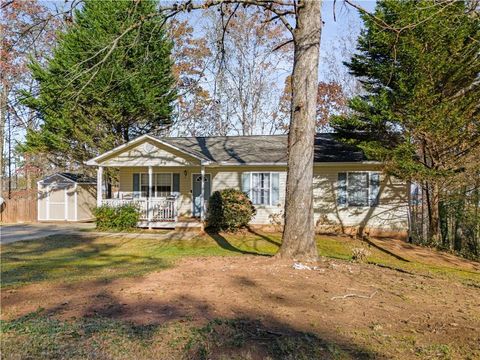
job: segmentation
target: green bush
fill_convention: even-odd
[[[132,204],[125,204],[125,205],[114,207],[104,205],[96,208],[93,211],[96,218],[96,227],[100,230],[128,230],[136,227],[139,220],[140,214],[138,207]]]
[[[207,227],[213,230],[234,231],[247,226],[250,221],[256,213],[255,209],[247,195],[241,191],[236,189],[224,189],[226,190],[217,191],[212,194],[209,200],[208,207]]]

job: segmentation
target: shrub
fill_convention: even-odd
[[[100,230],[127,230],[136,227],[139,220],[140,214],[138,207],[132,204],[125,204],[125,205],[114,207],[104,205],[96,208],[93,211],[96,218],[96,227]]]
[[[211,195],[208,205],[208,211],[207,226],[213,230],[236,231],[243,227],[246,227],[256,212],[255,209],[247,195],[241,191],[236,189],[224,189],[226,190],[216,191]]]

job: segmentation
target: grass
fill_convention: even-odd
[[[288,328],[273,329],[264,325],[257,320],[240,318],[232,319],[214,319],[202,327],[183,321],[178,321],[164,325],[148,325],[138,326],[130,323],[98,317],[84,318],[72,321],[63,321],[46,316],[41,309],[13,321],[1,323],[2,351],[6,358],[31,359],[129,359],[133,358],[140,359],[241,359],[248,360],[253,358],[276,359],[363,359],[374,358],[367,351],[353,349],[343,350],[335,344],[325,341],[314,334],[296,331]]]
[[[112,237],[112,236],[99,237],[87,234],[80,236],[54,236],[43,239],[15,243],[1,246],[1,284],[2,288],[20,286],[41,281],[62,281],[66,278],[71,282],[86,280],[110,280],[130,276],[137,276],[173,266],[175,259],[187,256],[235,256],[246,254],[270,256],[277,251],[281,241],[281,234],[251,233],[231,234],[197,236],[192,239],[160,240],[153,238]],[[320,255],[335,259],[352,260],[352,249],[360,247],[369,248],[368,262],[406,271],[432,276],[440,276],[464,282],[474,286],[480,286],[480,273],[441,265],[432,265],[416,261],[404,262],[361,241],[342,237],[324,237],[318,236],[317,243]]]
[[[127,359],[246,359],[372,359],[376,355],[365,350],[326,341],[317,335],[292,329],[284,324],[264,325],[257,319],[240,318],[226,319],[217,319],[200,326],[190,319],[178,320],[161,325],[138,325],[97,315],[64,321],[55,318],[39,310],[17,319],[0,322],[1,347],[3,358],[44,359],[100,359],[104,358]],[[86,233],[80,236],[55,236],[43,239],[15,243],[1,246],[1,284],[4,289],[42,282],[58,282],[101,281],[140,275],[174,266],[176,260],[189,256],[240,256],[246,253],[269,257],[277,251],[281,241],[281,234],[251,233],[214,235],[209,234],[188,239],[159,240],[154,238],[133,238],[129,236],[98,236]],[[480,287],[480,273],[441,265],[433,265],[415,261],[408,262],[402,261],[359,240],[342,237],[328,237],[318,236],[317,243],[320,255],[331,259],[352,260],[353,248],[368,248],[370,254],[366,261],[400,270],[429,276],[442,277]],[[452,358],[452,351],[447,344],[432,344],[422,346],[411,344],[418,358]],[[363,342],[383,344],[397,348],[411,342],[368,331],[364,334],[358,329],[357,334]]]

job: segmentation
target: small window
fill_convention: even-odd
[[[148,197],[149,193],[148,188],[149,182],[148,178],[148,174],[143,174],[140,174],[141,178],[140,185],[141,197]]]
[[[270,205],[270,189],[271,191],[270,182],[270,173],[252,173],[252,203],[255,205]]]
[[[349,172],[347,179],[347,192],[348,202],[349,206],[368,206],[369,188],[368,173],[364,172]]]
[[[373,172],[343,172],[338,173],[337,194],[337,204],[345,206],[355,206],[359,207],[374,206],[378,204],[379,186],[379,173]]]
[[[166,197],[171,195],[172,191],[172,175],[169,173],[157,173],[156,176],[155,189],[154,196],[157,197]]]

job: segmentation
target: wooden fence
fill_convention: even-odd
[[[10,199],[4,198],[5,202],[1,205],[0,212],[0,222],[3,223],[32,222],[37,222],[37,191],[22,191],[20,192],[14,192]]]

